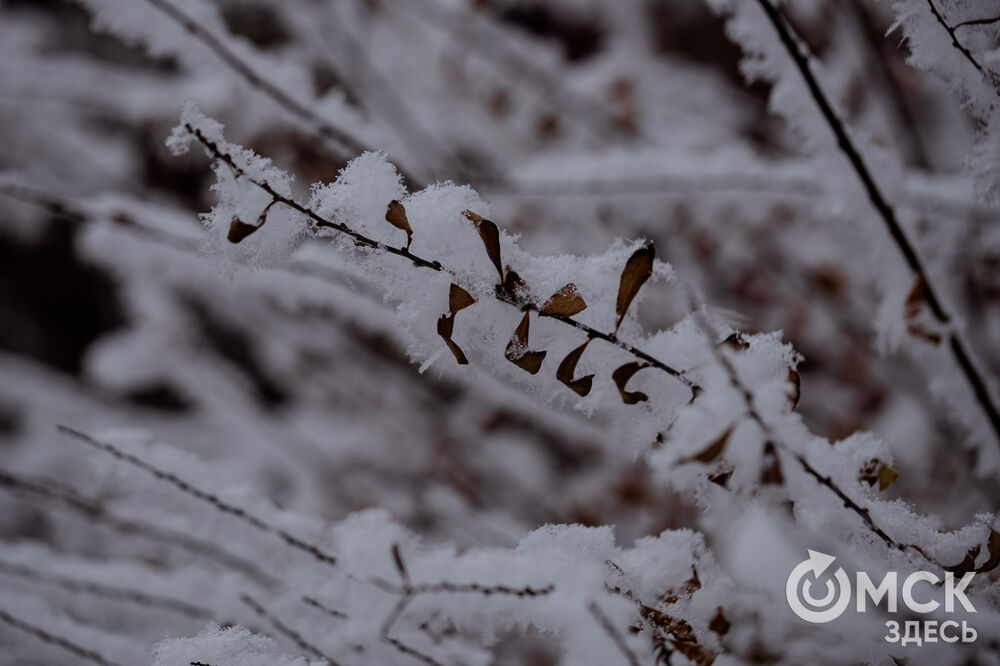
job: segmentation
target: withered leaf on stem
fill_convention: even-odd
[[[708,626],[709,630],[721,636],[726,634],[729,630],[731,625],[725,617],[721,607],[717,607],[716,613],[710,621]]]
[[[648,280],[652,273],[655,250],[653,244],[648,242],[645,246],[635,251],[628,260],[621,276],[616,305],[616,332],[619,327],[629,307],[643,284]]]
[[[450,286],[449,297],[449,308],[452,315],[463,309],[470,306],[476,302],[475,298],[470,295],[466,290],[456,284],[452,283]]]
[[[1000,532],[992,528],[987,543],[987,547],[989,554],[989,559],[975,571],[979,573],[985,573],[994,569],[1000,566]]]
[[[244,222],[238,217],[234,216],[231,221],[227,235],[227,239],[232,243],[237,244],[260,228],[265,224],[269,210],[277,203],[277,199],[273,199],[264,208],[259,215],[255,225],[251,225]]]
[[[779,458],[778,459],[776,447],[773,442],[767,441],[764,446],[763,457],[763,461],[764,465],[761,474],[760,483],[763,485],[782,485],[784,481]]]
[[[970,572],[986,573],[1000,566],[1000,532],[992,528],[986,544],[989,557],[981,566],[975,568],[975,561],[982,550],[982,545],[977,545],[970,549],[963,560],[955,565],[943,567],[945,570],[953,572],[957,577],[961,577]]]
[[[799,401],[801,393],[801,379],[799,373],[795,370],[790,368],[788,371],[788,379],[792,386],[791,387],[787,394],[792,409],[795,409]]]
[[[231,221],[227,236],[227,240],[233,244],[237,244],[256,231],[258,227],[244,222],[235,215]]]
[[[584,343],[567,354],[558,367],[556,374],[556,378],[562,383],[582,397],[588,395],[592,388],[594,374],[587,375],[576,379],[573,378],[577,365],[579,361],[591,340],[589,339]]]
[[[525,312],[523,317],[506,348],[505,353],[505,358],[530,374],[535,374],[539,371],[547,351],[533,351],[527,350],[529,331],[529,313]]]
[[[883,491],[889,487],[898,478],[899,474],[896,470],[884,463],[882,463],[878,468],[876,473],[879,489],[879,491]]]
[[[923,277],[918,275],[904,303],[904,318],[907,320],[912,320],[917,317],[920,313],[926,300],[926,289]]]
[[[709,481],[724,488],[727,487],[728,482],[732,475],[734,470],[725,471],[713,474],[708,477]]]
[[[464,210],[463,215],[474,223],[487,251],[488,256],[498,272],[502,284],[504,275],[501,257],[501,252],[498,227],[491,221],[469,210]]]
[[[517,272],[513,271],[508,264],[503,281],[503,290],[511,297],[519,300],[527,298],[527,285]]]
[[[572,316],[584,310],[587,306],[585,302],[574,283],[569,283],[563,287],[547,300],[540,309],[540,313],[544,315]]]
[[[633,361],[625,364],[617,368],[612,374],[612,378],[616,385],[625,404],[634,404],[648,400],[648,396],[644,393],[640,391],[630,392],[625,389],[628,382],[635,373],[644,368],[649,367],[649,363],[641,363]]]
[[[717,438],[707,445],[702,451],[687,458],[684,462],[698,462],[706,464],[710,463],[717,459],[723,452],[734,427],[731,426]]]
[[[405,207],[397,200],[392,200],[388,205],[385,219],[391,224],[397,228],[406,232],[407,238],[406,249],[410,247],[414,235],[406,214]]]
[[[456,313],[476,302],[474,298],[465,290],[456,284],[451,283],[449,293],[449,314],[440,316],[437,323],[437,331],[455,357],[458,363],[464,365],[470,363],[463,351],[452,338]]]

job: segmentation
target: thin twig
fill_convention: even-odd
[[[327,606],[313,597],[305,596],[301,598],[304,603],[320,610],[324,613],[332,617],[339,619],[347,619],[348,615],[342,612]]]
[[[38,626],[20,619],[0,609],[0,621],[12,627],[34,636],[44,642],[58,647],[72,654],[77,657],[102,666],[120,666],[105,658],[99,653],[83,647],[60,636],[55,635]]]
[[[292,535],[283,529],[272,525],[240,508],[224,501],[212,494],[196,488],[172,473],[166,472],[135,456],[125,452],[110,444],[96,439],[87,434],[63,425],[57,425],[58,430],[94,448],[105,452],[116,458],[148,473],[160,480],[172,485],[184,493],[214,507],[221,512],[236,517],[259,531],[276,536],[290,546],[308,554],[318,561],[332,566],[336,564],[336,558],[324,552],[317,546],[306,542]]]
[[[609,618],[602,612],[597,603],[592,601],[588,606],[588,610],[609,636],[619,650],[626,658],[630,666],[639,666],[640,662],[621,634],[616,628]]]
[[[292,115],[314,128],[315,132],[328,144],[332,146],[340,158],[349,159],[369,149],[363,143],[347,132],[333,125],[297,99],[258,72],[230,48],[225,41],[167,0],[146,0],[146,2],[160,11],[179,25],[193,37],[205,45],[225,64],[250,85],[269,97]],[[423,182],[416,178],[412,174],[403,172],[410,184],[419,185]]]
[[[961,371],[968,381],[976,399],[988,420],[1000,446],[1000,411],[995,404],[981,370],[975,366],[964,342],[957,331],[915,249],[907,237],[891,204],[885,199],[867,165],[849,135],[844,123],[837,115],[812,70],[807,57],[800,49],[800,45],[792,30],[770,0],[757,0],[772,24],[785,48],[805,81],[813,99],[837,139],[839,147],[849,161],[872,203],[911,270],[923,284],[925,299],[935,319],[947,328],[950,349]]]
[[[213,156],[229,166],[237,177],[241,177],[270,195],[281,203],[309,218],[316,226],[334,230],[352,238],[357,245],[383,251],[409,260],[416,266],[448,274],[457,280],[457,275],[451,270],[444,267],[441,263],[418,256],[405,247],[396,248],[361,234],[343,223],[323,218],[314,211],[291,198],[280,194],[266,182],[260,182],[244,173],[235,163],[231,156],[219,148],[217,144],[206,137],[201,131],[186,123],[185,127]],[[682,373],[645,352],[621,340],[616,334],[599,331],[570,317],[554,314],[546,314],[539,312],[540,316],[551,318],[585,332],[589,337],[603,340],[647,362],[686,385],[695,396],[700,388]],[[521,310],[539,310],[537,305],[510,297],[498,290],[494,295],[497,300],[511,305]]]
[[[603,141],[612,141],[624,136],[638,138],[636,130],[625,125],[603,104],[565,85],[562,76],[552,74],[540,68],[536,62],[524,56],[505,40],[475,24],[481,17],[445,5],[435,0],[395,0],[388,5],[403,11],[417,20],[440,30],[447,29],[448,34],[466,50],[480,55],[487,64],[502,71],[515,82],[529,81],[540,94],[539,98],[563,117],[575,121],[582,121],[583,126],[595,137]]]
[[[250,595],[242,593],[239,598],[256,614],[271,625],[275,630],[291,640],[302,650],[317,658],[325,660],[332,666],[338,666],[338,662],[325,654],[315,646],[309,642],[300,634],[286,625],[268,611]]]
[[[71,592],[88,594],[116,601],[124,601],[153,608],[168,610],[194,619],[209,619],[213,616],[210,610],[189,603],[185,601],[142,591],[73,578],[44,571],[23,565],[0,561],[0,573],[19,577],[23,579],[54,585]]]
[[[939,11],[933,0],[927,0],[928,5],[935,19],[949,35],[952,41],[952,45],[978,70],[981,75],[996,88],[996,76],[993,72],[989,72],[981,65],[968,48],[963,45],[958,38],[956,32],[956,26],[950,26]],[[972,23],[978,23],[977,20]]]
[[[835,494],[847,509],[858,515],[867,529],[885,543],[890,548],[901,551],[912,548],[922,555],[927,561],[939,567],[945,567],[934,559],[923,549],[912,545],[904,545],[893,539],[873,519],[868,508],[862,506],[841,489],[830,477],[822,474],[800,453],[789,446],[778,436],[756,408],[753,394],[740,378],[734,366],[724,352],[722,346],[713,343],[711,328],[697,305],[693,302],[692,311],[696,322],[708,341],[708,346],[716,360],[726,373],[731,385],[741,395],[746,413],[758,426],[764,434],[775,446],[789,454],[803,469],[819,483]]]
[[[961,27],[977,25],[987,25],[1000,22],[1000,16],[985,18],[962,21],[952,27],[956,29]]]
[[[277,581],[250,560],[226,551],[214,543],[193,537],[184,532],[172,530],[147,523],[115,516],[96,503],[79,496],[75,490],[57,489],[57,483],[49,479],[30,478],[14,475],[5,470],[0,470],[0,488],[12,491],[25,493],[48,500],[86,517],[88,521],[100,523],[124,535],[137,535],[167,546],[175,546],[214,560],[243,574],[263,587],[274,587]]]

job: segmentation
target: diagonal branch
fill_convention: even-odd
[[[270,98],[289,113],[313,128],[316,133],[342,158],[347,159],[370,149],[347,131],[332,124],[320,116],[306,105],[255,70],[251,65],[238,55],[218,36],[167,0],[147,0],[145,1],[174,21],[193,37],[202,43],[224,63],[251,86]],[[423,182],[412,174],[403,172],[409,182],[418,185]]]
[[[58,647],[80,659],[85,660],[103,666],[119,666],[114,662],[109,661],[99,653],[81,646],[60,636],[55,635],[44,629],[14,616],[0,608],[0,621],[16,629],[34,636],[43,642]]]
[[[282,528],[273,525],[237,506],[228,503],[216,496],[195,487],[172,473],[164,471],[141,459],[105,442],[96,439],[87,434],[62,425],[57,425],[59,431],[98,450],[105,452],[117,459],[142,470],[160,480],[172,485],[184,493],[214,507],[221,512],[235,517],[261,532],[275,536],[290,546],[308,554],[319,561],[332,566],[336,564],[336,558],[322,551],[318,546],[304,541],[292,535]]]
[[[956,31],[957,26],[952,26],[946,21],[938,9],[933,0],[927,0],[931,12],[936,20],[948,34],[952,40],[952,44],[979,73],[993,85],[996,87],[996,75],[992,72],[985,69],[968,48],[961,43],[957,36]],[[1000,19],[1000,17],[997,19],[985,19],[970,21],[964,25],[987,23]]]
[[[54,585],[70,592],[87,594],[115,601],[123,601],[153,608],[168,610],[189,617],[201,620],[209,619],[213,616],[210,610],[181,600],[137,590],[79,579],[52,573],[15,563],[0,561],[0,573],[44,584]]]
[[[193,537],[186,533],[135,520],[122,518],[111,514],[98,504],[80,496],[68,488],[56,489],[56,484],[52,480],[16,476],[5,470],[0,470],[0,488],[34,496],[59,505],[84,517],[91,523],[99,523],[125,535],[137,535],[167,546],[176,546],[198,555],[206,557],[243,574],[263,587],[274,587],[277,583],[274,578],[264,571],[255,563],[241,556],[229,553],[214,543]]]
[[[843,121],[839,118],[811,69],[807,56],[803,54],[793,31],[770,0],[757,0],[803,78],[816,105],[837,139],[838,145],[848,160],[908,266],[923,285],[926,302],[936,320],[947,327],[950,351],[970,386],[1000,445],[1000,410],[995,403],[982,372],[973,362],[972,357],[943,304],[915,248],[907,237],[892,206],[883,195],[872,174],[850,136]]]
[[[241,177],[270,195],[275,200],[307,217],[318,227],[331,229],[349,236],[360,246],[383,251],[407,259],[418,267],[445,273],[458,280],[458,275],[435,260],[430,260],[415,254],[405,247],[397,248],[378,241],[358,232],[342,222],[327,219],[293,199],[279,193],[266,182],[260,182],[249,176],[237,165],[231,156],[189,123],[185,123],[186,130],[199,141],[213,157],[228,165],[237,177]],[[539,311],[539,316],[554,319],[584,332],[591,338],[601,339],[633,355],[675,378],[691,390],[693,398],[700,392],[700,388],[680,371],[622,340],[614,333],[605,333],[565,315],[540,312],[537,305],[507,295],[498,290],[493,296],[500,302],[506,303],[523,311],[532,310]]]

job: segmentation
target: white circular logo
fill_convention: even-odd
[[[843,568],[839,568],[826,582],[826,592],[818,597],[813,595],[812,590],[813,584],[818,583],[821,576],[837,558],[812,550],[808,550],[809,558],[796,566],[789,575],[786,585],[786,599],[792,611],[800,618],[812,623],[827,623],[839,617],[846,609],[850,602],[851,591],[849,578]],[[811,575],[812,580],[807,579]]]

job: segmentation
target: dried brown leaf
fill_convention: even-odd
[[[449,297],[449,309],[452,315],[463,309],[470,306],[476,302],[476,299],[469,294],[466,290],[456,284],[452,283],[450,286]]]
[[[527,297],[528,290],[526,284],[519,274],[512,270],[510,266],[507,266],[503,280],[503,288],[506,293],[514,299],[521,300]]]
[[[405,207],[397,200],[392,200],[388,205],[385,219],[391,224],[397,228],[406,232],[407,238],[406,248],[409,248],[412,242],[413,232],[406,214]]]
[[[716,613],[710,621],[708,627],[709,630],[721,636],[727,634],[731,625],[725,617],[722,607],[717,607]]]
[[[504,276],[501,257],[501,251],[499,237],[499,231],[495,223],[469,210],[464,210],[463,215],[474,223],[480,235],[486,249],[488,256],[495,267],[502,283]]]
[[[625,404],[635,404],[639,402],[648,400],[648,396],[644,393],[639,391],[630,392],[625,389],[628,382],[635,373],[649,365],[645,363],[641,363],[633,361],[625,364],[616,369],[612,374],[612,378],[616,385]]]
[[[544,303],[540,311],[542,315],[550,315],[570,317],[584,310],[587,306],[585,302],[574,283],[569,283],[563,287]]]
[[[884,463],[883,463],[878,467],[876,475],[880,492],[888,488],[899,477],[899,472]]]
[[[505,353],[505,358],[530,374],[535,374],[539,371],[547,351],[527,351],[529,331],[529,313],[525,312],[523,317],[506,348]]]
[[[707,480],[724,488],[727,487],[728,482],[732,475],[734,470],[727,470],[729,471],[720,472],[709,476]]]
[[[789,368],[788,373],[788,379],[791,385],[791,389],[787,393],[790,404],[792,409],[795,409],[799,401],[801,394],[801,379],[799,374],[796,370]]]
[[[911,323],[906,327],[909,333],[914,336],[925,340],[935,345],[940,345],[942,338],[941,334],[930,330],[918,323]]]
[[[437,332],[442,337],[459,364],[464,365],[470,363],[463,351],[452,338],[456,313],[476,302],[474,298],[465,290],[456,284],[451,283],[449,293],[449,314],[440,316],[437,323]]]
[[[450,338],[444,338],[445,342],[448,347],[460,365],[467,365],[469,362],[462,349]]]
[[[764,466],[761,472],[761,476],[760,481],[762,485],[782,485],[784,481],[779,458],[778,459],[776,447],[773,442],[769,441],[765,443],[763,454],[763,460]]]
[[[911,321],[919,315],[926,301],[926,288],[922,276],[917,276],[913,285],[904,303],[904,318]]]
[[[227,236],[227,240],[233,244],[237,244],[256,231],[258,227],[244,222],[239,218],[234,216],[231,221]]]
[[[684,462],[698,462],[706,464],[711,463],[720,456],[723,452],[733,429],[732,425],[716,439],[706,446],[702,451],[687,458]]]
[[[738,332],[734,332],[721,342],[718,346],[722,346],[724,344],[736,351],[742,351],[749,348],[749,343],[743,338],[742,334]]]
[[[979,573],[984,573],[992,570],[1000,566],[1000,532],[992,528],[987,543],[987,547],[989,554],[988,560],[976,570]]]
[[[584,343],[567,354],[558,367],[556,374],[556,378],[561,382],[579,395],[584,396],[588,395],[592,388],[594,374],[587,375],[576,379],[573,378],[578,363],[583,354],[590,342],[590,338]]]
[[[645,246],[635,251],[627,262],[621,276],[616,305],[616,332],[619,327],[629,307],[642,286],[652,274],[655,251],[653,244],[648,242]]]

